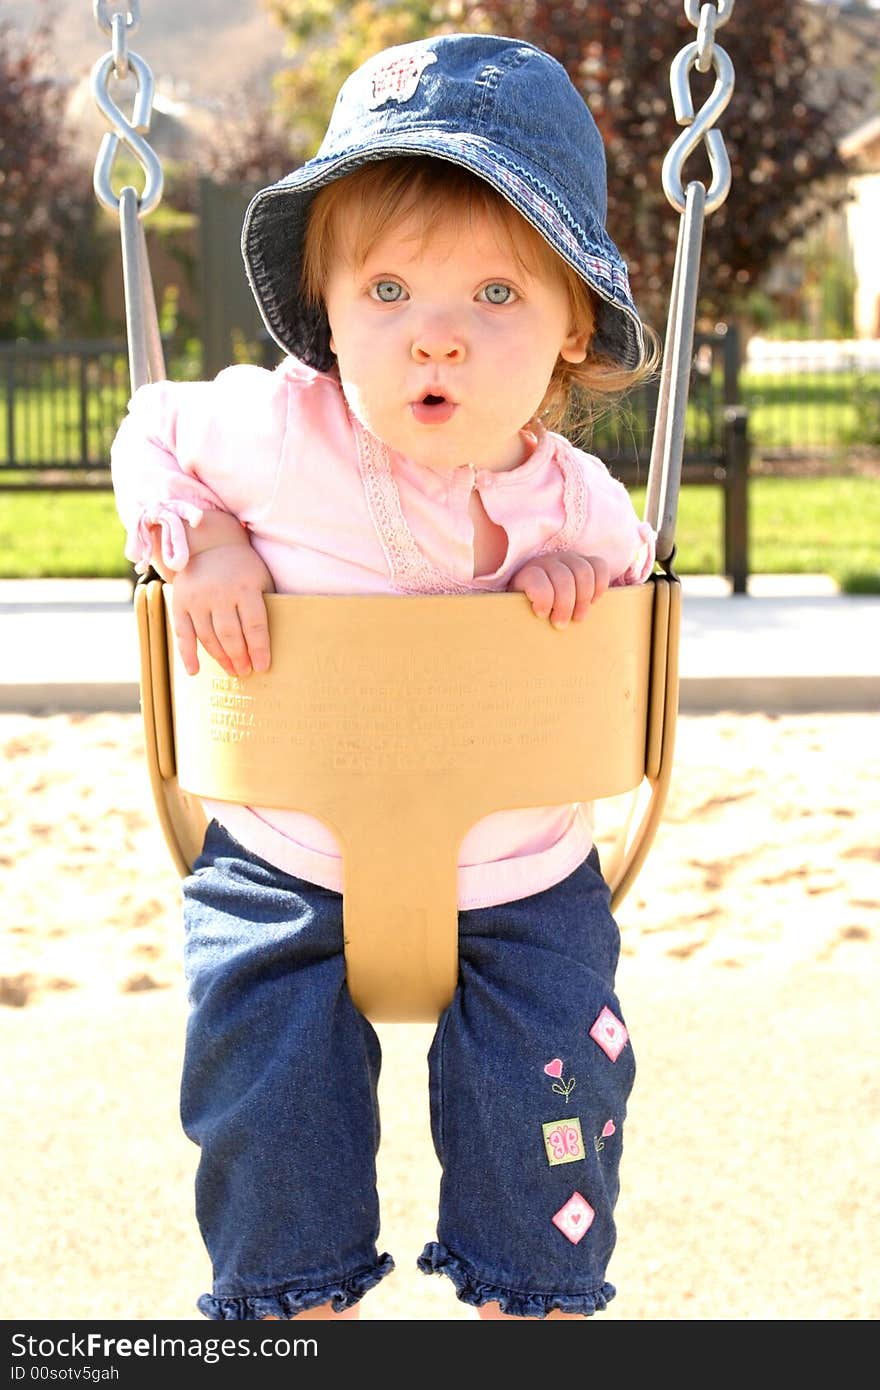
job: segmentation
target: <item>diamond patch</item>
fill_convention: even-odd
[[[581,1194],[575,1191],[566,1203],[552,1218],[552,1222],[573,1244],[577,1244],[587,1232],[595,1217],[595,1211]]]
[[[616,1061],[627,1042],[629,1037],[627,1029],[621,1020],[616,1017],[608,1007],[604,1006],[590,1030],[589,1035],[612,1061]]]

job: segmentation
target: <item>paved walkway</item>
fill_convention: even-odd
[[[845,596],[824,576],[754,576],[747,595],[731,595],[727,582],[719,578],[684,577],[681,655],[681,711],[707,712],[725,709],[775,712],[868,709],[880,710],[880,596]],[[136,711],[138,707],[138,654],[130,585],[126,580],[0,581],[0,710],[35,713],[78,711]]]

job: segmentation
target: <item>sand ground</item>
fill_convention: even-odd
[[[639,1060],[622,1168],[618,1245],[609,1274],[620,1292],[606,1313],[593,1321],[874,1319],[880,1312],[878,981],[880,974],[880,715],[761,715],[683,717],[668,812],[647,865],[618,913],[624,942],[618,985]],[[195,1299],[211,1282],[193,1216],[191,1186],[197,1153],[178,1129],[177,1088],[185,1012],[178,953],[178,882],[152,813],[138,715],[0,716],[4,769],[0,806],[4,933],[0,976],[4,1155],[0,1255],[0,1316],[7,1318],[198,1319]],[[429,1025],[382,1025],[381,1247],[394,1253],[398,1270],[363,1301],[364,1319],[473,1319],[445,1279],[420,1276],[413,1264],[424,1242],[433,1237],[439,1172],[430,1144],[425,1086]]]

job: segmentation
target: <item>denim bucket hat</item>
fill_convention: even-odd
[[[558,61],[527,42],[486,35],[455,34],[389,48],[370,59],[348,77],[340,89],[325,137],[314,157],[280,181],[256,193],[246,212],[242,232],[242,250],[249,281],[266,326],[276,342],[287,352],[322,372],[333,364],[326,314],[305,302],[299,290],[308,207],[314,192],[369,162],[404,155],[429,155],[465,167],[499,192],[578,273],[599,297],[594,350],[629,368],[639,365],[643,351],[642,327],[631,296],[626,265],[604,226],[607,208],[605,146],[590,111]]]

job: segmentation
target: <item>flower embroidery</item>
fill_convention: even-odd
[[[605,1148],[604,1142],[605,1138],[609,1137],[617,1131],[613,1119],[609,1119],[604,1126],[599,1136],[593,1138],[594,1148],[597,1154]]]
[[[567,1083],[563,1079],[563,1060],[557,1057],[545,1065],[543,1069],[546,1075],[555,1078],[551,1089],[556,1093],[564,1096],[567,1101],[576,1084],[573,1076]]]

